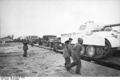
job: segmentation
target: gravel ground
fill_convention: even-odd
[[[36,47],[33,47],[29,46],[28,55],[28,57],[24,57],[22,56],[23,52],[22,48],[22,44],[18,43],[12,43],[11,45],[7,46],[3,47],[5,46],[0,47],[0,76],[14,76],[29,77],[27,76],[34,77],[40,77],[40,76],[44,77],[48,76],[53,77],[73,77],[90,76],[120,76],[120,71],[116,70],[106,67],[92,63],[88,62],[82,60],[82,64],[81,75],[78,75],[74,73],[75,68],[71,69],[71,71],[70,72],[66,71],[63,64],[64,64],[64,59],[62,55],[58,53],[56,53],[52,51]]]

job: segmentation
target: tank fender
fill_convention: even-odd
[[[112,48],[120,47],[120,40],[119,40],[115,38],[108,37],[104,38],[107,39],[110,43]]]
[[[84,37],[83,40],[83,44],[86,45],[90,45],[101,46],[105,46],[105,39],[103,37],[95,36],[91,36],[89,37]]]

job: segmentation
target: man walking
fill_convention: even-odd
[[[73,46],[73,51],[71,55],[73,60],[73,62],[69,65],[68,70],[69,70],[74,66],[76,65],[76,69],[75,73],[78,74],[80,74],[81,65],[81,61],[80,58],[81,60],[80,53],[82,49],[83,39],[82,38],[78,38],[78,43]]]

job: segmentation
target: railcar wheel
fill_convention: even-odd
[[[89,57],[94,57],[95,55],[95,46],[86,46],[86,55]]]

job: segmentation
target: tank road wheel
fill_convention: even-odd
[[[86,55],[89,57],[94,57],[95,55],[95,46],[86,46]]]
[[[110,42],[106,39],[105,40],[104,54],[104,57],[106,57],[112,54],[112,51]]]
[[[96,46],[96,53],[94,57],[94,58],[98,59],[103,58],[104,54],[104,47],[100,46]]]
[[[80,55],[85,55],[85,46],[82,46],[82,51],[81,49]]]

